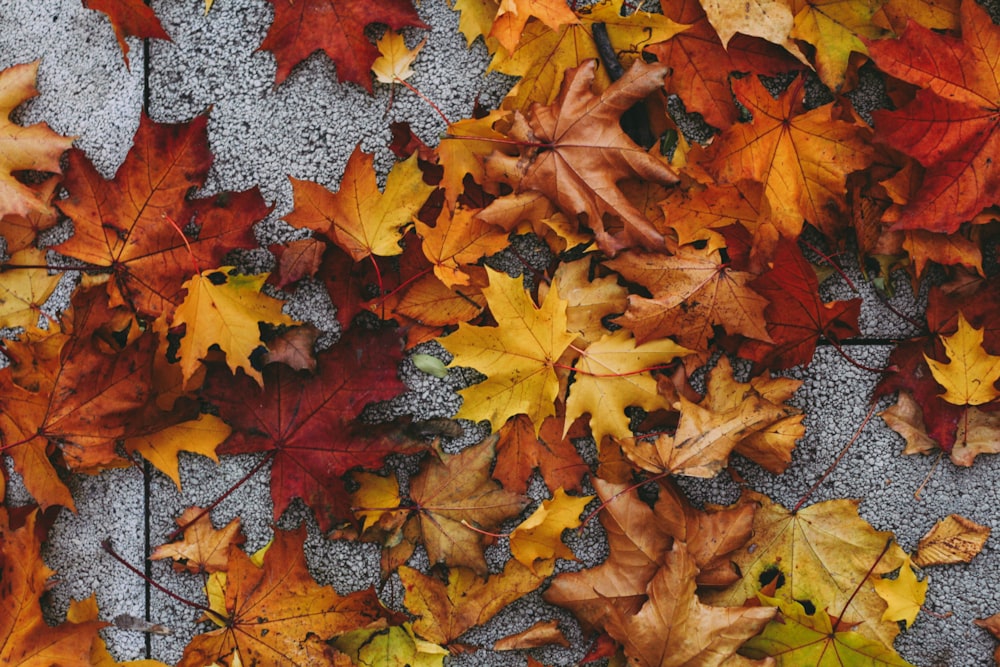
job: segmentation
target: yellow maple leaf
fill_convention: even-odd
[[[923,355],[935,379],[946,391],[941,396],[945,401],[957,405],[979,405],[988,403],[1000,397],[1000,392],[993,386],[1000,377],[1000,356],[994,356],[987,353],[982,346],[983,338],[982,330],[973,328],[959,311],[957,332],[950,336],[940,336],[949,360],[947,364]]]
[[[495,431],[512,416],[523,413],[531,418],[537,434],[544,419],[554,414],[554,402],[560,388],[554,365],[577,336],[567,331],[566,301],[560,299],[556,285],[550,289],[540,307],[536,306],[522,286],[522,281],[487,268],[490,285],[482,290],[498,327],[478,327],[460,323],[457,332],[438,340],[454,357],[451,365],[472,367],[487,376],[484,381],[460,391],[464,401],[456,417],[477,420],[489,420]]]
[[[410,67],[426,42],[426,38],[412,49],[407,48],[402,36],[398,32],[387,31],[377,43],[377,47],[381,55],[374,61],[371,68],[378,81],[387,84],[404,81],[414,74]]]
[[[809,43],[816,47],[816,69],[822,81],[833,90],[838,90],[844,82],[851,53],[855,52],[867,55],[868,51],[861,38],[878,39],[884,35],[884,31],[872,22],[873,16],[881,3],[868,0],[797,0],[793,3],[794,25],[789,36]]]
[[[137,452],[172,480],[181,491],[178,455],[181,450],[200,454],[218,462],[215,450],[230,435],[232,428],[218,417],[208,414],[201,414],[197,419],[177,424],[151,434],[129,438],[124,441],[127,452]]]
[[[402,238],[401,227],[409,223],[434,188],[424,183],[415,155],[393,167],[387,178],[384,192],[379,191],[374,170],[374,156],[363,152],[357,146],[349,159],[338,191],[334,193],[313,182],[291,178],[294,196],[294,210],[283,218],[293,226],[306,227],[330,237],[357,262],[370,255],[393,256],[403,253],[398,241]]]
[[[11,270],[6,272],[0,285],[0,327],[19,327],[34,328],[38,326],[42,306],[55,289],[61,278],[61,274],[50,275],[46,267],[45,253],[32,247],[14,253],[10,258],[8,264],[36,267]]]
[[[632,435],[625,409],[630,406],[637,406],[649,411],[671,408],[669,401],[657,391],[657,383],[649,369],[692,352],[667,338],[649,341],[638,346],[628,330],[622,329],[601,339],[587,347],[573,365],[577,370],[576,378],[570,390],[566,405],[565,431],[581,414],[590,413],[590,427],[595,441],[600,444],[606,435],[624,438]]]
[[[201,360],[216,343],[225,354],[230,369],[234,372],[239,368],[262,385],[264,380],[249,358],[258,349],[266,350],[261,342],[258,323],[264,322],[279,325],[293,325],[298,323],[282,312],[283,302],[260,292],[269,274],[241,275],[232,267],[221,267],[193,277],[182,286],[187,289],[187,296],[174,313],[172,326],[187,325],[178,352],[182,373],[185,381],[189,380],[199,368]]]
[[[555,491],[552,499],[544,500],[540,506],[527,518],[513,530],[510,536],[510,547],[513,557],[521,563],[535,571],[535,560],[547,561],[556,557],[571,560],[577,559],[569,546],[563,543],[561,538],[563,530],[577,527],[581,524],[580,514],[594,496],[570,497],[564,489],[560,488]]]
[[[497,40],[510,53],[514,52],[520,40],[522,32],[530,18],[536,18],[553,30],[558,30],[562,25],[577,22],[576,14],[567,5],[564,0],[501,0],[489,35]]]
[[[879,579],[874,582],[875,590],[888,606],[882,617],[882,621],[896,621],[905,620],[907,629],[912,625],[924,602],[929,584],[929,577],[925,577],[922,581],[917,579],[911,563],[911,558],[907,556],[896,579]]]

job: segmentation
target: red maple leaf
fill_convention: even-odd
[[[770,301],[764,313],[772,343],[750,339],[741,346],[739,355],[757,362],[761,366],[778,370],[809,363],[812,359],[818,338],[822,336],[835,342],[859,335],[858,324],[861,299],[823,303],[818,292],[818,281],[812,267],[806,260],[795,242],[783,238],[777,247],[771,270],[750,283],[750,287]]]
[[[294,371],[282,364],[270,364],[263,369],[264,387],[261,391],[256,382],[240,372],[235,377],[225,367],[210,369],[202,395],[218,407],[220,416],[233,427],[233,435],[217,449],[219,454],[266,452],[271,460],[271,490],[276,520],[295,497],[301,498],[315,511],[321,530],[328,531],[338,520],[351,518],[349,495],[340,476],[353,467],[380,467],[387,454],[414,449],[414,445],[389,436],[370,437],[369,428],[354,422],[367,404],[392,398],[406,389],[397,376],[397,366],[403,353],[397,330],[367,331],[354,328],[330,350],[319,355],[316,376]]]
[[[125,39],[126,35],[141,38],[156,38],[170,41],[170,37],[165,31],[153,10],[141,0],[84,0],[83,5],[92,10],[99,11],[106,14],[110,20],[127,67],[129,64],[128,53],[130,49]]]
[[[338,77],[342,80],[359,84],[371,93],[372,89],[370,69],[379,52],[365,34],[366,26],[375,23],[387,24],[393,31],[409,26],[423,28],[429,27],[421,21],[409,0],[380,0],[376,2],[362,2],[352,0],[269,0],[275,6],[275,18],[259,49],[273,52],[277,61],[276,85],[282,83],[289,75],[294,67],[318,50],[324,51],[337,66]]]
[[[81,260],[112,275],[107,287],[112,306],[126,304],[139,313],[155,318],[181,301],[184,281],[201,268],[217,267],[229,250],[256,247],[252,226],[270,212],[257,190],[223,193],[207,199],[188,200],[188,192],[203,185],[212,161],[207,139],[207,115],[182,124],[158,124],[143,115],[131,150],[112,180],[104,180],[81,150],[71,149],[64,183],[69,198],[57,202],[60,209],[74,221],[74,235],[54,248],[59,252]]]
[[[986,207],[993,205],[1000,196],[1000,173],[994,161],[1000,149],[1000,67],[996,55],[1000,49],[1000,30],[982,8],[972,0],[964,0],[961,9],[961,38],[941,34],[910,21],[900,39],[867,42],[872,59],[882,71],[921,87],[914,99],[897,111],[877,111],[873,113],[878,139],[918,160],[926,171],[921,189],[908,203],[894,227],[898,229],[924,229],[937,232],[952,233]]]

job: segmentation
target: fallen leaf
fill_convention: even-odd
[[[954,335],[940,337],[949,361],[945,363],[934,359],[925,354],[924,357],[935,379],[946,391],[941,396],[944,400],[955,405],[980,405],[991,402],[1000,397],[1000,392],[993,386],[1000,378],[1000,356],[989,355],[982,347],[983,337],[982,330],[973,328],[960,311],[958,319],[958,329]]]
[[[536,561],[547,561],[557,558],[577,560],[570,548],[562,542],[562,534],[565,529],[578,528],[581,523],[580,514],[594,496],[568,496],[563,488],[555,489],[552,499],[543,500],[540,506],[527,518],[518,525],[510,534],[510,549],[513,557],[534,572]]]
[[[727,46],[737,33],[758,37],[784,48],[792,55],[808,66],[808,61],[792,39],[791,34],[794,24],[794,17],[790,5],[782,0],[752,0],[741,5],[720,0],[700,0],[709,21],[715,29],[723,45]]]
[[[353,630],[385,627],[389,613],[381,606],[372,588],[342,596],[329,586],[319,586],[308,573],[303,548],[306,532],[304,526],[294,531],[277,530],[260,567],[240,549],[231,549],[222,597],[210,600],[212,608],[206,616],[224,627],[195,636],[186,647],[178,667],[198,667],[232,656],[243,664],[276,664],[289,661],[298,664],[333,664],[325,660],[320,662],[308,639],[312,635],[323,641]]]
[[[620,190],[618,182],[627,178],[641,178],[667,185],[677,182],[677,177],[666,163],[647,153],[632,141],[619,125],[619,118],[624,111],[662,86],[667,66],[637,63],[621,78],[601,93],[594,92],[596,61],[588,60],[577,68],[567,71],[559,96],[552,105],[532,107],[526,117],[515,111],[512,127],[507,136],[520,144],[520,156],[495,152],[486,158],[486,173],[511,184],[517,192],[534,190],[545,194],[569,216],[586,215],[586,224],[593,229],[599,246],[612,255],[634,242],[649,248],[664,248],[662,236]],[[621,219],[626,225],[625,238],[614,237],[605,227],[605,215]]]
[[[184,529],[181,540],[157,546],[149,556],[151,560],[173,559],[175,571],[181,572],[185,571],[195,574],[226,571],[229,566],[231,550],[244,543],[245,538],[241,531],[240,518],[236,517],[220,530],[214,528],[208,511],[196,506],[186,509],[176,520],[177,524]]]
[[[58,135],[42,122],[25,128],[10,121],[10,116],[19,105],[38,94],[35,84],[39,61],[12,66],[0,72],[0,218],[12,214],[25,216],[35,212],[46,213],[51,210],[49,204],[37,192],[14,177],[13,172],[28,170],[56,173],[61,173],[60,160],[63,153],[71,146],[73,139]]]
[[[366,28],[373,23],[385,24],[394,32],[406,27],[429,28],[420,20],[410,0],[387,0],[374,4],[357,3],[350,0],[300,0],[293,3],[286,0],[269,0],[275,9],[274,19],[259,50],[272,51],[277,62],[275,85],[283,83],[294,67],[318,50],[324,51],[337,67],[337,76],[342,81],[356,83],[371,93],[372,87],[369,71],[379,52],[365,34]]]
[[[789,34],[792,39],[801,40],[815,47],[816,70],[822,82],[833,91],[840,91],[844,85],[852,53],[867,55],[868,51],[862,38],[873,40],[883,36],[885,31],[873,22],[874,15],[883,3],[879,1],[861,0],[793,0],[791,9],[795,15],[793,27]]]
[[[410,495],[415,504],[414,510],[419,519],[423,540],[431,564],[443,563],[449,566],[462,566],[483,577],[487,572],[487,565],[482,552],[482,545],[487,534],[496,532],[502,522],[519,514],[527,503],[526,498],[506,490],[490,478],[490,469],[495,453],[496,435],[457,454],[432,457],[423,463],[419,473],[410,480]]]
[[[741,650],[751,657],[775,656],[779,667],[797,667],[801,665],[820,667],[842,667],[846,665],[869,665],[873,667],[914,667],[902,658],[891,648],[857,632],[839,630],[841,623],[821,608],[808,615],[799,601],[771,598],[761,595],[762,601],[780,608],[780,616],[767,625],[759,636],[750,639]]]
[[[407,48],[401,34],[393,31],[388,31],[378,40],[377,47],[380,53],[371,66],[372,71],[379,82],[389,84],[404,81],[414,74],[410,67],[426,42],[426,38],[411,49]]]
[[[561,300],[555,287],[549,291],[540,307],[536,306],[522,286],[522,278],[513,278],[487,268],[490,285],[482,290],[498,327],[482,327],[460,324],[458,331],[438,340],[454,357],[451,366],[470,366],[486,376],[485,380],[459,392],[464,402],[455,417],[490,421],[495,431],[512,416],[523,413],[531,418],[537,433],[544,419],[554,414],[554,402],[560,386],[553,366],[576,337],[566,330],[566,302]]]
[[[348,161],[338,192],[332,193],[319,184],[291,178],[295,202],[294,210],[283,217],[289,224],[314,230],[331,238],[357,262],[371,255],[390,256],[401,254],[402,227],[408,224],[434,188],[425,184],[415,156],[394,166],[387,178],[384,192],[379,190],[374,173],[374,155],[362,152],[357,146]]]
[[[500,0],[497,12],[488,36],[495,38],[508,53],[513,53],[517,47],[526,24],[532,18],[536,18],[552,30],[558,30],[561,26],[576,22],[578,17],[566,4],[563,0]]]
[[[10,255],[9,264],[20,265],[33,268],[16,268],[4,272],[4,278],[0,286],[0,327],[17,327],[36,328],[39,324],[39,317],[46,317],[42,312],[41,307],[53,293],[61,279],[61,274],[51,274],[45,267],[46,261],[44,252],[29,247]]]
[[[353,659],[348,667],[355,665],[366,667],[443,667],[444,658],[449,655],[449,649],[416,637],[410,622],[403,625],[374,630],[358,630],[341,635],[332,642],[335,647]]]
[[[912,625],[917,615],[923,606],[930,580],[925,576],[923,580],[918,580],[911,564],[910,557],[907,557],[901,566],[897,578],[893,579],[883,578],[874,581],[875,590],[886,602],[888,606],[882,617],[883,621],[904,621],[907,629]]]
[[[695,594],[697,567],[682,542],[675,542],[672,548],[663,555],[663,565],[649,583],[648,591],[649,599],[635,615],[627,615],[613,607],[606,627],[609,634],[623,645],[630,662],[638,667],[676,667],[695,664],[709,666],[727,665],[729,659],[746,640],[760,632],[775,615],[775,609],[767,607],[715,607],[702,604]]]
[[[99,11],[106,14],[110,20],[127,67],[129,64],[128,54],[130,49],[125,37],[129,36],[143,39],[154,38],[170,41],[170,37],[163,28],[153,9],[140,0],[84,0],[83,5],[89,9]]]
[[[251,358],[254,354],[263,354],[267,351],[260,338],[259,322],[280,325],[294,325],[298,323],[282,312],[283,302],[260,292],[269,274],[240,275],[234,267],[221,267],[205,271],[183,284],[188,294],[174,312],[171,323],[172,328],[185,325],[186,329],[177,353],[185,382],[193,376],[210,349],[217,344],[225,354],[227,364],[233,373],[240,369],[263,386],[263,377]]]
[[[493,477],[502,483],[504,488],[523,495],[527,490],[529,479],[536,467],[550,489],[563,488],[569,491],[581,492],[583,475],[589,470],[570,438],[583,437],[584,433],[573,425],[567,434],[563,435],[563,420],[556,417],[546,418],[537,432],[530,418],[523,413],[509,419],[498,431],[497,454]]]
[[[991,532],[990,528],[956,514],[952,514],[935,523],[931,530],[919,541],[917,551],[913,557],[913,563],[922,568],[936,565],[962,563],[969,563],[983,548]]]
[[[493,646],[493,650],[497,651],[518,650],[537,648],[545,646],[560,646],[569,648],[571,644],[559,627],[558,621],[554,620],[536,622],[528,629],[516,634],[508,636],[496,641]]]
[[[231,428],[216,416],[209,414],[200,414],[197,419],[176,424],[148,434],[137,435],[125,440],[124,445],[127,452],[140,454],[155,467],[172,480],[180,492],[179,455],[180,451],[195,453],[208,457],[217,463],[216,448],[230,436]]]

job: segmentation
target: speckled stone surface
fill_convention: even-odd
[[[392,120],[407,120],[420,137],[433,144],[445,125],[427,104],[401,87],[376,86],[374,95],[337,81],[335,67],[323,55],[314,55],[276,88],[274,56],[258,50],[273,13],[267,0],[218,0],[206,16],[202,0],[155,0],[153,4],[173,42],[151,41],[147,63],[142,43],[132,39],[131,70],[125,67],[107,19],[74,0],[0,0],[0,68],[41,58],[39,96],[18,110],[23,123],[44,120],[60,133],[72,135],[106,176],[112,175],[129,148],[144,102],[156,121],[181,121],[211,109],[209,136],[215,160],[204,194],[258,186],[276,210],[256,231],[262,246],[299,235],[279,219],[292,208],[289,175],[335,186],[354,146],[376,154],[376,167],[384,172],[394,160],[386,147]],[[186,506],[209,503],[232,487],[259,460],[251,456],[229,457],[217,465],[204,458],[182,454],[183,491],[154,471],[146,481],[138,469],[124,469],[72,480],[79,514],[62,513],[52,530],[45,558],[59,573],[47,609],[52,620],[64,614],[69,599],[96,591],[104,620],[125,612],[171,626],[172,636],[152,636],[112,629],[103,632],[114,655],[121,660],[151,656],[173,664],[192,635],[207,628],[195,622],[200,613],[146,586],[100,550],[99,541],[111,535],[121,556],[140,566],[150,546],[160,544]],[[941,517],[956,512],[998,530],[999,457],[982,457],[968,470],[943,462],[931,476],[919,502],[912,495],[930,471],[931,458],[901,457],[902,440],[875,417],[836,470],[815,492],[813,501],[839,497],[861,497],[861,514],[879,529],[893,530],[907,551]],[[754,488],[790,506],[819,478],[862,422],[877,375],[850,364],[833,348],[821,346],[808,369],[790,373],[806,381],[794,400],[806,413],[807,431],[788,473],[778,478],[739,460],[733,464]],[[990,665],[994,641],[970,621],[1000,610],[1000,557],[993,538],[972,565],[934,568],[926,608],[942,616],[924,614],[896,643],[902,654],[916,665],[969,667]],[[428,37],[411,81],[453,119],[469,116],[476,100],[494,106],[512,83],[502,76],[484,75],[488,59],[480,42],[468,50],[445,0],[422,0],[418,10],[431,29],[405,32],[409,45]],[[889,340],[914,333],[906,318],[918,317],[924,301],[899,274],[889,310],[848,255],[840,258],[858,293],[837,275],[822,286],[825,299],[862,297],[862,339],[845,350],[863,365],[878,367],[886,362]],[[378,554],[374,547],[322,539],[311,522],[306,556],[316,580],[345,592],[377,584]],[[573,647],[540,651],[535,656],[549,665],[574,665],[585,649],[578,628],[565,612],[548,606],[534,593],[503,611],[494,621],[467,634],[468,642],[483,645],[541,619],[560,618]],[[271,531],[272,513],[266,468],[232,493],[211,514],[218,526],[240,515],[250,550],[265,545]],[[406,361],[401,372],[411,390],[385,409],[422,418],[454,414],[459,377],[439,380],[420,374]],[[337,335],[329,299],[319,286],[306,284],[294,293],[291,313]],[[727,475],[711,480],[682,483],[698,502],[732,502],[739,492]],[[480,651],[449,659],[449,666],[524,666],[523,654]],[[600,563],[608,549],[596,521],[573,544],[583,566]],[[160,561],[151,566],[153,576],[185,598],[202,599],[199,580],[176,575]],[[312,518],[297,504],[280,521],[287,528]],[[249,265],[267,268],[271,256],[263,250],[243,257]],[[382,592],[387,602],[400,602],[399,582],[390,581]],[[500,566],[503,541],[489,551],[491,565]],[[878,86],[857,93],[877,106]],[[412,462],[400,458],[395,465],[412,468]],[[420,351],[443,351],[431,343]]]

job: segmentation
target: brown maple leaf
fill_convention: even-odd
[[[170,37],[163,28],[153,9],[141,0],[84,0],[83,5],[89,9],[102,12],[107,15],[111,22],[116,38],[121,49],[126,66],[129,66],[128,54],[130,49],[126,40],[127,36],[142,38],[155,38],[170,41]]]
[[[527,498],[506,490],[490,478],[490,470],[495,454],[496,435],[457,454],[431,458],[423,464],[419,473],[410,482],[410,495],[414,502],[424,541],[431,564],[444,563],[450,566],[464,566],[481,575],[487,574],[487,565],[481,549],[487,532],[496,532],[503,521],[518,515],[527,503]]]
[[[271,51],[277,60],[276,84],[281,84],[289,75],[294,67],[318,50],[324,51],[337,66],[337,74],[341,80],[355,83],[372,92],[372,85],[369,71],[379,53],[364,32],[370,24],[381,23],[396,31],[406,27],[429,28],[419,18],[410,0],[381,0],[375,4],[351,0],[269,0],[275,9],[275,17],[259,49]]]
[[[331,665],[309,637],[314,635],[322,641],[353,630],[385,627],[389,613],[380,605],[373,588],[341,596],[331,586],[319,586],[309,574],[302,547],[306,536],[305,526],[293,531],[277,530],[260,566],[255,565],[247,554],[238,549],[231,549],[222,595],[205,616],[223,627],[194,637],[187,646],[178,667],[197,667],[220,662],[225,665]]]
[[[673,335],[681,345],[697,351],[706,352],[715,325],[722,325],[729,334],[741,334],[750,338],[769,341],[764,314],[768,301],[748,286],[754,274],[734,270],[720,259],[718,254],[707,247],[703,250],[686,247],[669,257],[651,253],[630,252],[604,263],[628,280],[641,284],[652,292],[652,298],[629,295],[627,312],[617,321],[634,332],[638,343]]]
[[[625,653],[636,667],[677,667],[696,664],[711,667],[726,665],[744,641],[757,634],[774,616],[777,610],[767,607],[716,607],[702,604],[695,594],[697,566],[682,542],[675,541],[672,549],[663,556],[663,565],[649,583],[648,590],[649,599],[636,614],[624,614],[613,607],[606,627],[609,634],[623,644]]]
[[[564,437],[562,419],[554,417],[546,418],[537,434],[529,416],[521,414],[510,418],[498,432],[499,439],[496,446],[497,456],[493,477],[502,483],[504,488],[522,494],[527,491],[529,479],[536,466],[551,491],[561,487],[571,491],[581,491],[583,476],[588,467],[573,444],[572,439],[586,436],[586,432],[580,423],[574,423]]]
[[[664,248],[663,238],[646,217],[621,191],[617,182],[629,178],[641,178],[664,184],[677,183],[677,177],[664,162],[647,153],[630,139],[619,124],[620,114],[662,86],[667,67],[638,62],[604,92],[593,91],[596,61],[591,60],[567,72],[559,96],[551,106],[533,106],[526,116],[516,111],[508,137],[521,144],[519,156],[495,152],[486,158],[487,173],[514,186],[519,191],[537,190],[548,196],[570,217],[586,214],[586,224],[593,229],[599,245],[610,254],[637,243],[652,249]],[[612,236],[606,228],[605,216],[622,220],[627,227],[624,237]]]
[[[74,221],[74,236],[54,247],[59,252],[82,261],[111,275],[107,288],[113,306],[126,304],[138,313],[156,318],[181,302],[183,282],[201,269],[219,266],[227,251],[257,246],[251,228],[271,211],[257,190],[223,193],[204,200],[188,200],[188,192],[203,185],[212,161],[207,139],[207,115],[182,124],[157,124],[143,114],[130,152],[110,182],[100,175],[82,151],[71,150],[64,184],[70,196],[58,202],[59,208]]]
[[[208,511],[196,506],[187,508],[176,521],[184,531],[182,540],[158,546],[149,557],[152,560],[173,559],[175,571],[187,571],[193,573],[209,573],[228,570],[231,551],[246,540],[241,531],[239,516],[235,518],[220,530],[214,528]]]

